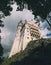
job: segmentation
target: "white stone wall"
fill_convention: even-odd
[[[16,54],[16,53],[20,52],[21,49],[19,48],[21,47],[20,43],[20,39],[21,31],[20,33],[21,28],[20,25],[17,29],[16,36],[12,47],[9,57],[11,57],[11,56]]]
[[[23,51],[25,49],[29,41],[31,41],[31,39],[30,32],[28,24],[25,24],[25,28],[23,41]]]

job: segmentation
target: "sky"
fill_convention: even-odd
[[[2,37],[2,41],[1,42],[3,43],[1,43],[4,49],[4,56],[8,56],[12,47],[13,42],[15,38],[16,33],[17,25],[20,20],[24,20],[31,21],[29,20],[34,19],[34,16],[31,11],[27,10],[28,9],[23,9],[23,11],[16,11],[17,8],[16,3],[14,5],[10,5],[13,7],[13,12],[12,10],[11,15],[6,17],[2,19],[4,22],[4,27],[0,30],[2,30],[2,34],[1,32],[0,34]],[[41,23],[43,22],[40,22],[41,26],[40,24],[42,35],[44,38],[49,38],[50,37],[51,39],[51,31],[48,31],[47,26],[48,28],[48,25],[46,21],[45,22]]]

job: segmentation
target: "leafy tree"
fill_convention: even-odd
[[[24,4],[27,3],[28,5],[28,9],[31,9],[32,10],[34,15],[37,16],[38,15],[44,19],[46,19],[47,16],[51,10],[51,0],[15,0],[19,6],[17,9],[22,11],[23,7],[24,9]],[[51,22],[50,24],[49,21],[47,21],[49,25],[50,26],[51,26]]]
[[[6,16],[10,15],[11,10],[12,11],[11,5],[12,3],[13,5],[12,0],[0,0],[0,34],[1,32],[1,27],[4,27],[4,22],[3,24],[2,18],[4,18]],[[0,63],[2,60],[3,48],[2,49],[1,40],[1,35],[0,38]]]
[[[51,26],[51,12],[50,12],[46,19],[47,23]]]
[[[11,0],[0,0],[0,12],[1,10],[4,14],[6,16],[10,15],[10,11],[12,11],[12,9],[10,5],[11,3],[10,4]]]
[[[12,5],[11,1],[12,3],[12,0],[0,0],[0,27],[4,27],[3,21],[1,19],[6,16],[10,15],[10,13],[12,10],[11,3]],[[1,32],[1,28],[0,30]]]
[[[0,27],[4,27],[3,21],[1,19],[0,22]]]
[[[0,64],[3,60],[2,58],[3,52],[3,48],[1,44],[0,45]]]
[[[17,7],[17,12],[18,10],[22,11],[26,3],[28,5],[28,9],[33,11],[33,13],[36,17],[38,15],[44,19],[46,19],[47,16],[51,10],[51,0],[0,0],[0,12],[1,10],[5,17],[6,16],[10,15],[10,13],[12,10],[11,4],[15,3],[14,2],[14,1],[18,4],[16,5],[20,5]],[[51,23],[49,23],[48,19],[47,21],[48,23],[51,28]]]

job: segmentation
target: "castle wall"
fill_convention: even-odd
[[[20,25],[17,29],[16,36],[12,47],[9,57],[11,57],[11,56],[16,54],[16,53],[20,52],[21,48],[20,42],[20,38],[21,32],[20,32],[22,27]]]
[[[31,41],[31,39],[30,32],[28,24],[25,24],[25,28],[23,41],[23,51],[25,49],[29,41]]]

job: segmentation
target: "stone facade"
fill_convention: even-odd
[[[21,51],[23,51],[26,47],[29,41],[30,42],[32,40],[36,40],[41,38],[41,34],[39,26],[35,23],[34,24],[35,20],[32,20],[28,22],[26,20],[23,24],[22,21],[19,22],[17,27],[16,36],[11,50],[9,57],[10,57]]]

